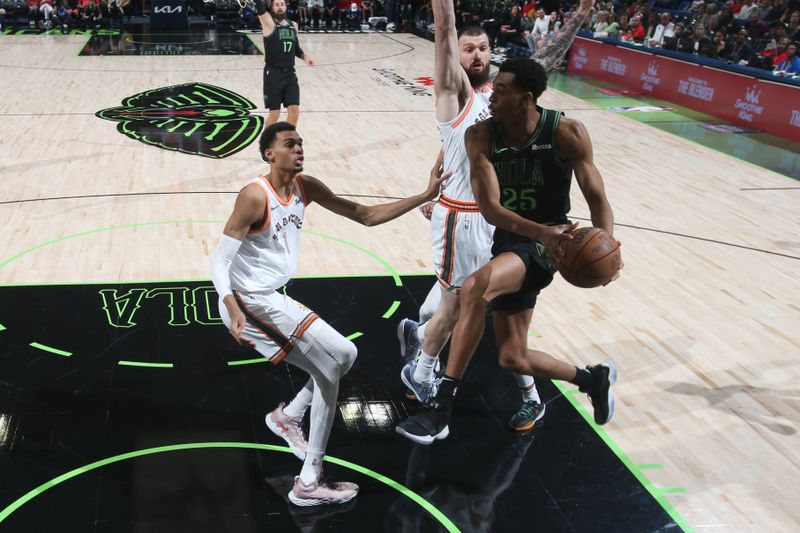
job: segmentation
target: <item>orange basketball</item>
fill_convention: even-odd
[[[560,270],[561,275],[571,284],[583,288],[590,288],[597,287],[609,282],[621,268],[622,262],[619,242],[601,228],[591,227],[579,228],[572,233],[573,239],[564,243],[565,260],[563,266]]]

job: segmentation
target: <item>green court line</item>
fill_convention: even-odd
[[[142,367],[153,368],[172,368],[175,366],[171,363],[156,363],[140,362],[134,361],[120,360],[117,365],[124,366]]]
[[[28,345],[34,348],[61,356],[68,357],[72,355],[72,353],[41,344],[37,342],[33,342]]]
[[[266,363],[269,360],[264,357],[257,358],[244,360],[233,361],[227,362],[227,366],[236,366],[250,364]]]
[[[395,313],[401,302],[398,300],[394,300],[391,306],[382,316],[382,318],[387,319],[389,318]]]
[[[7,328],[2,324],[0,324],[0,332],[3,331],[5,331]]]
[[[529,337],[541,337],[541,334],[537,332],[533,331],[534,332],[530,332],[526,335]]]
[[[345,240],[335,237],[323,234],[309,230],[305,230],[305,233],[324,238],[347,245],[360,251],[371,257],[382,264],[392,276],[397,287],[402,286],[402,281],[394,268],[385,260],[376,254],[365,248]]]
[[[655,488],[654,490],[661,494],[684,493],[686,492],[686,489],[682,487],[674,487],[670,488]]]
[[[189,443],[150,448],[122,454],[103,459],[75,469],[59,476],[33,489],[13,502],[0,512],[0,524],[13,513],[28,502],[50,489],[81,474],[115,463],[148,455],[177,451],[200,449],[229,448],[292,453],[288,447],[254,443],[236,442],[203,442],[199,443]],[[345,460],[326,455],[324,460],[358,472],[374,479],[401,493],[419,505],[434,517],[448,532],[458,532],[459,530],[453,522],[433,505],[415,492],[392,479],[372,470]]]
[[[603,428],[595,423],[593,418],[575,396],[580,392],[575,388],[569,388],[561,382],[553,380],[552,382],[595,431],[610,449],[631,472],[644,487],[678,525],[686,532],[692,532],[693,530],[688,523],[665,497],[663,492],[656,488],[640,469],[622,450]]]
[[[225,221],[215,220],[202,220],[185,219],[181,220],[155,221],[100,228],[67,235],[41,243],[16,254],[0,263],[0,270],[4,268],[10,263],[23,256],[50,245],[71,239],[103,232],[157,225],[182,224],[225,224]],[[360,251],[380,263],[389,273],[398,287],[402,286],[402,281],[398,273],[390,263],[373,252],[357,244],[339,238],[305,229],[304,233],[334,241]]]
[[[364,335],[362,332],[356,332],[346,337],[346,339],[351,340],[351,341]]]

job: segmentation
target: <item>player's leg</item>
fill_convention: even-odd
[[[264,100],[265,106],[269,111],[265,126],[265,128],[277,122],[280,117],[282,94],[280,79],[281,73],[275,70],[271,70],[265,65],[264,72]]]
[[[485,315],[489,302],[500,295],[518,291],[526,277],[526,263],[515,253],[503,253],[492,259],[489,263],[467,278],[461,288],[458,321],[454,329],[448,362],[444,377],[440,385],[431,409],[426,409],[398,425],[396,429],[399,433],[416,442],[423,444],[429,444],[438,439],[446,438],[449,433],[448,426],[452,404],[458,385],[484,331]]]
[[[283,98],[283,102],[287,109],[287,121],[296,126],[298,122],[300,110],[299,106],[300,102],[300,93],[298,80],[295,73],[288,74],[289,79],[284,89]]]
[[[401,372],[401,378],[403,382],[414,394],[418,400],[424,403],[429,401],[435,390],[435,369],[437,365],[439,354],[449,338],[458,316],[458,294],[445,290],[442,286],[440,303],[427,326],[421,353],[417,359],[411,361],[404,366]]]
[[[322,480],[323,459],[336,410],[339,385],[342,377],[352,366],[355,361],[357,353],[355,345],[336,331],[321,319],[317,319],[303,334],[299,346],[286,356],[285,361],[309,373],[314,382],[313,398],[311,407],[308,449],[301,472],[288,498],[296,505],[307,506],[331,503],[343,503],[352,499],[358,492],[358,486],[348,482],[327,483]]]
[[[295,396],[287,406],[283,401],[271,412],[266,415],[265,422],[268,428],[276,435],[284,439],[296,457],[301,460],[305,459],[308,448],[308,442],[303,427],[303,421],[306,412],[311,405],[313,400],[314,382],[310,377],[305,385]]]
[[[493,323],[496,341],[500,358],[500,365],[502,368],[505,361],[518,355],[527,349],[528,331],[532,316],[534,298],[529,296],[531,308],[521,304],[512,311],[493,309]],[[537,422],[544,416],[545,406],[540,401],[532,376],[515,373],[514,377],[523,392],[523,402],[519,409],[511,418],[508,425],[511,430],[522,432],[531,430]]]

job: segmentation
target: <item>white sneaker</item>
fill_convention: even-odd
[[[358,485],[348,482],[335,482],[319,480],[307,485],[301,481],[299,475],[295,480],[294,486],[288,494],[289,500],[295,505],[304,507],[329,504],[343,504],[353,499],[358,493],[359,489]]]
[[[284,439],[295,456],[301,460],[305,460],[308,446],[302,427],[302,416],[296,417],[290,417],[283,412],[284,405],[283,401],[275,410],[265,416],[265,420],[267,427],[276,435]]]

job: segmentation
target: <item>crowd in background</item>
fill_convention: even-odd
[[[591,18],[585,22],[583,30],[592,32],[595,37],[624,41],[632,44],[696,55],[736,64],[772,70],[778,75],[800,75],[800,58],[796,55],[800,36],[800,0],[732,0],[716,2],[700,0],[598,0]],[[489,34],[493,47],[501,53],[531,53],[547,39],[552,39],[571,15],[574,2],[555,0],[454,0],[458,26],[481,25]],[[431,0],[288,0],[288,16],[306,29],[333,28],[358,30],[365,24],[377,29],[393,31],[433,31]],[[26,14],[29,27],[47,30],[51,28],[82,29],[120,26],[123,18],[142,13],[143,2],[139,0],[0,0],[0,29],[8,16]],[[258,28],[258,21],[253,8],[247,5],[242,8],[236,0],[188,0],[189,13],[212,19],[226,15],[240,26]]]

